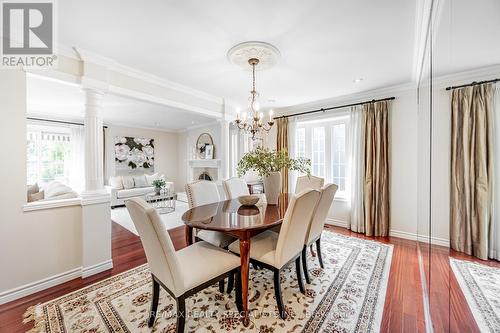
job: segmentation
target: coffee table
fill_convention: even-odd
[[[167,191],[159,193],[153,192],[146,194],[145,199],[149,204],[157,210],[159,214],[166,214],[175,211],[176,206],[177,194],[172,191]]]

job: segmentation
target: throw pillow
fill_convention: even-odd
[[[32,202],[42,200],[44,199],[44,192],[43,190],[36,193],[30,194],[28,202]]]
[[[139,176],[135,176],[133,177],[135,186],[137,188],[143,187],[147,187],[148,186],[146,181],[146,177],[143,175]]]
[[[159,177],[158,173],[155,173],[151,175],[146,174],[145,176],[146,180],[148,186],[153,186],[152,182],[157,179],[159,178]]]
[[[40,189],[37,182],[33,185],[28,185],[27,188],[27,200],[29,203],[31,199],[30,197],[31,195],[39,192],[40,190]]]
[[[48,184],[45,190],[45,198],[50,198],[72,192],[72,189],[68,186],[56,181],[55,181]]]
[[[133,177],[129,176],[124,176],[122,177],[123,187],[125,189],[130,189],[134,188],[134,181]]]
[[[111,176],[110,178],[109,176],[109,180],[108,182],[111,187],[117,190],[120,190],[124,188],[122,178],[121,176],[117,176],[115,177]]]

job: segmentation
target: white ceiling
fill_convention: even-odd
[[[411,81],[413,55],[416,2],[412,0],[307,0],[272,1],[268,0],[241,1],[229,0],[206,1],[198,0],[166,1],[108,0],[65,0],[59,2],[59,39],[62,44],[80,47],[113,59],[121,63],[194,88],[229,99],[245,107],[250,87],[250,74],[230,64],[226,58],[227,51],[237,43],[250,40],[259,40],[274,44],[282,52],[282,61],[275,68],[257,74],[257,88],[261,94],[261,102],[266,107],[268,99],[276,100],[274,107],[285,106]],[[360,83],[354,84],[353,79],[366,78]]]
[[[115,95],[105,94],[103,101],[103,107],[102,111],[103,119],[106,124],[139,127],[155,129],[177,131],[211,122],[215,119],[202,116],[188,111]],[[78,87],[60,83],[53,81],[30,77],[28,81],[27,91],[28,95],[27,101],[28,116],[77,121],[83,121],[85,97],[82,89]]]

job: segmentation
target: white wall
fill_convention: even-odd
[[[23,207],[26,202],[26,76],[24,72],[13,70],[0,70],[0,107],[2,118],[0,129],[0,140],[8,144],[8,155],[4,156],[4,163],[0,163],[0,182],[2,186],[0,192],[0,265],[2,272],[0,276],[0,298],[5,297],[5,292],[14,288],[79,268],[81,264],[81,205],[39,211],[23,212]]]
[[[119,136],[124,136],[150,138],[155,140],[155,171],[165,175],[167,181],[173,181],[177,191],[181,189],[178,179],[178,166],[179,152],[183,149],[179,145],[179,133],[171,132],[157,130],[117,126],[109,125],[105,132],[105,179],[105,183],[110,176],[115,175],[114,137]]]

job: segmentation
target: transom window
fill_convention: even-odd
[[[338,184],[339,188],[336,197],[347,198],[348,194],[348,168],[346,154],[348,141],[347,136],[349,128],[349,117],[344,114],[336,117],[301,121],[298,121],[295,134],[295,151],[296,157],[303,157],[311,159],[312,169],[312,174],[316,176],[325,178],[325,182]]]

